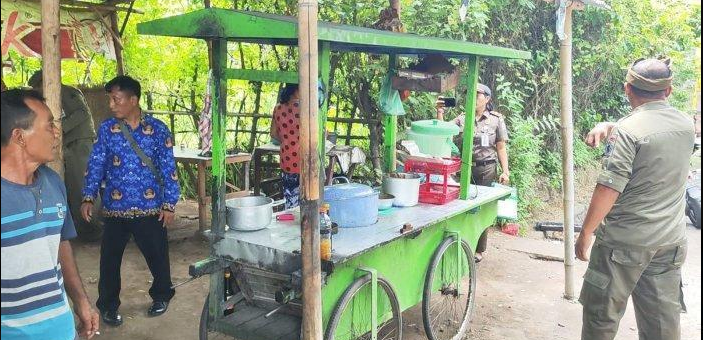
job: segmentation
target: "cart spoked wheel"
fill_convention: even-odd
[[[364,340],[371,339],[372,302],[371,297],[372,291],[371,274],[356,279],[346,290],[338,302],[332,314],[325,333],[324,340]],[[378,276],[377,303],[377,340],[400,340],[402,336],[402,324],[401,313],[397,297],[389,282]]]
[[[468,244],[462,240],[461,247],[457,249],[459,244],[454,236],[444,240],[436,250],[432,258],[425,280],[422,305],[423,321],[426,334],[429,340],[458,340],[462,338],[468,327],[474,306],[476,278],[474,256]]]

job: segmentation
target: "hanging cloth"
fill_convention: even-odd
[[[387,74],[380,89],[379,93],[379,97],[378,101],[379,107],[384,114],[389,115],[405,115],[404,108],[398,91],[392,87],[392,74]]]

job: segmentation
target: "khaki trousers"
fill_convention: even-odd
[[[680,313],[685,310],[682,291],[681,268],[686,258],[687,244],[656,250],[639,250],[613,249],[597,241],[593,247],[587,272],[584,277],[584,281],[579,300],[583,306],[582,340],[612,340],[616,335],[620,321],[626,309],[628,299],[632,294],[640,340],[680,340]]]

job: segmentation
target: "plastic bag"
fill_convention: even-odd
[[[392,88],[392,81],[391,76],[389,73],[385,78],[379,92],[379,99],[378,101],[379,107],[384,114],[389,115],[405,115],[405,113],[401,100],[399,92],[396,89]]]
[[[517,189],[494,182],[491,186],[507,189],[511,191],[511,195],[507,198],[503,200],[498,200],[498,208],[497,219],[504,221],[514,221],[518,219],[518,204]]]

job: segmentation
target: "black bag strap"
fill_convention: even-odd
[[[126,125],[123,120],[119,122],[121,133],[122,131],[123,136],[129,141],[131,147],[135,152],[141,160],[150,170],[156,179],[160,187],[161,191],[163,191],[163,181],[162,177],[156,168],[152,161],[143,151],[139,146],[135,140],[132,135],[128,130]]]

